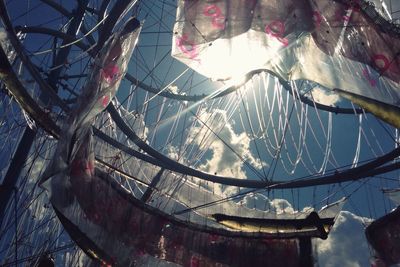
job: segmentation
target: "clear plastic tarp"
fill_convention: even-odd
[[[391,266],[400,263],[400,209],[398,208],[373,222],[368,226],[366,230],[366,234],[368,241],[376,252],[376,256],[379,260],[384,262],[387,266]]]
[[[178,4],[177,19],[174,29],[173,56],[201,74],[216,80],[230,80],[234,83],[240,82],[247,73],[261,69],[266,70],[285,80],[311,80],[327,88],[338,89],[396,106],[400,103],[400,92],[398,88],[400,79],[400,59],[398,55],[400,48],[400,29],[383,19],[371,4],[362,0],[340,0],[335,1],[323,0],[316,1],[306,0],[239,0],[235,1],[223,0],[210,1],[188,0],[179,0]]]

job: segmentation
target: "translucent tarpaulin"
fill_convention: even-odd
[[[400,209],[398,208],[373,222],[368,226],[366,230],[366,234],[368,241],[377,253],[377,258],[384,262],[388,266],[400,263]]]
[[[91,177],[94,173],[95,163],[93,149],[91,141],[92,135],[92,126],[95,116],[105,109],[114,96],[127,69],[127,66],[137,41],[141,29],[139,21],[135,19],[131,19],[125,25],[122,30],[114,34],[106,43],[100,51],[94,61],[90,76],[79,98],[76,106],[63,124],[58,144],[52,160],[41,178],[41,182],[46,189],[48,189],[51,195],[51,201],[56,210],[64,216],[74,221],[74,227],[78,228],[81,224],[79,220],[80,217],[76,210],[69,214],[67,210],[72,208],[77,195],[81,194],[83,189],[87,189],[86,184],[91,184]],[[79,183],[74,183],[74,177],[79,177]],[[102,232],[91,229],[90,231],[100,233]],[[78,221],[73,219],[78,217]],[[100,239],[95,239],[92,243]]]
[[[298,266],[299,260],[298,242],[294,239],[278,240],[265,235],[218,230],[176,219],[133,198],[116,183],[107,177],[107,173],[96,170],[96,174],[91,176],[90,182],[86,183],[82,181],[84,174],[71,176],[74,200],[68,207],[64,207],[59,211],[73,224],[77,226],[74,235],[82,236],[94,242],[96,249],[83,244],[83,249],[93,256],[98,257],[103,261],[120,266],[127,266],[143,257],[152,257],[176,263],[183,266],[245,266],[248,262],[252,266],[263,266],[268,263],[268,266],[278,266],[282,263],[286,266]]]
[[[121,81],[126,72],[130,57],[136,44],[139,32],[136,28],[141,24],[136,20],[131,19],[125,26],[124,29],[108,40],[95,59],[91,73],[74,109],[62,126],[62,131],[54,158],[46,170],[42,178],[42,183],[47,179],[54,176],[62,176],[66,175],[76,167],[83,165],[87,167],[87,170],[93,170],[94,166],[94,157],[92,149],[91,155],[77,155],[77,152],[81,146],[87,142],[88,135],[91,135],[91,127],[94,122],[94,118],[107,107],[111,100],[115,95]]]
[[[126,266],[135,262],[144,261],[148,264],[156,259],[172,262],[184,266],[266,266],[300,266],[299,243],[294,237],[302,237],[302,228],[298,232],[286,233],[285,228],[274,224],[271,233],[262,233],[257,230],[248,233],[221,228],[217,228],[212,224],[202,223],[194,223],[174,217],[135,198],[119,184],[112,179],[107,172],[96,169],[94,174],[90,176],[90,182],[84,182],[85,170],[82,168],[69,178],[73,189],[69,191],[73,196],[73,201],[57,210],[62,214],[61,219],[66,228],[82,248],[91,256],[111,264]],[[287,218],[295,218],[288,214]],[[284,239],[277,239],[280,235]]]
[[[177,19],[174,29],[173,56],[205,76],[218,80],[231,80],[235,83],[241,80],[247,73],[261,69],[266,70],[285,80],[293,80],[304,79],[314,81],[327,88],[339,89],[392,105],[398,105],[400,101],[400,92],[398,88],[400,79],[400,33],[399,28],[386,22],[369,3],[361,0],[314,1],[306,0],[239,0],[235,1],[223,0],[210,1],[188,0],[179,0],[178,4]]]

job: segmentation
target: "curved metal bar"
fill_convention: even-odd
[[[98,14],[98,21],[101,21],[104,17],[108,6],[110,2],[110,0],[103,0],[100,7]]]
[[[60,75],[66,66],[62,64],[67,60],[70,53],[72,46],[68,45],[68,41],[64,40],[63,39],[61,47],[55,56],[53,66],[51,70],[47,79],[50,86],[57,92],[57,82]],[[84,16],[86,8],[88,5],[88,0],[78,1],[78,6],[74,12],[68,28],[66,34],[70,35],[75,38],[78,31],[83,23]]]
[[[144,161],[148,163],[168,169],[171,169],[166,165],[165,165],[160,161],[152,157],[145,154],[139,152],[123,144],[112,138],[98,129],[94,127],[92,128],[94,136],[98,137],[98,138],[116,148],[126,153],[131,156]]]
[[[171,159],[157,151],[140,139],[136,134],[123,120],[119,115],[114,106],[110,104],[107,108],[107,110],[121,131],[141,149],[151,156],[157,159],[164,164],[158,166],[181,173],[212,182],[228,185],[241,187],[254,188],[283,189],[307,187],[319,185],[324,185],[362,179],[363,178],[394,170],[400,167],[400,162],[383,167],[377,168],[394,159],[400,155],[400,147],[395,149],[388,153],[370,162],[355,168],[342,171],[337,171],[332,175],[327,175],[315,178],[290,181],[264,181],[226,177],[214,175],[197,170],[177,162]]]
[[[337,114],[350,114],[352,115],[357,114],[361,114],[365,111],[364,110],[360,108],[341,108],[337,106],[335,107],[329,106],[319,103],[313,101],[306,97],[302,95],[297,95],[293,94],[293,91],[289,83],[281,79],[279,79],[280,84],[286,89],[293,98],[298,99],[305,104],[314,107],[314,104],[317,109]]]
[[[297,95],[293,94],[293,90],[289,82],[275,75],[270,71],[266,69],[259,69],[248,73],[253,75],[261,72],[265,72],[268,73],[273,76],[278,78],[279,82],[283,87],[286,91],[287,90],[292,97],[301,101],[305,104],[310,106],[314,108],[315,107],[320,110],[321,110],[337,114],[361,114],[365,111],[364,110],[360,108],[344,108],[328,106],[320,103],[315,102],[306,97],[302,95]]]
[[[58,4],[51,0],[40,0],[51,7],[63,15],[68,18],[70,18],[73,16],[72,13],[67,10],[62,6]],[[89,32],[84,23],[82,23],[80,27],[81,27],[81,31],[86,35]],[[94,43],[96,42],[92,35],[87,35],[89,36],[85,36],[88,38],[89,42]],[[86,9],[87,11],[87,6]]]

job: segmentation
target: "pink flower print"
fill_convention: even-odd
[[[118,77],[120,73],[119,71],[119,67],[116,65],[108,65],[102,69],[101,72],[102,79],[104,79],[107,83],[111,84],[109,83],[115,82]]]

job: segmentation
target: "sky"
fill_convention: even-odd
[[[290,106],[294,104],[286,93],[277,93],[273,89],[279,88],[273,80],[261,81],[264,76],[257,76],[252,83],[238,93],[234,93],[220,101],[210,101],[201,105],[191,107],[189,103],[163,102],[162,98],[158,98],[147,106],[142,104],[150,98],[142,91],[135,93],[136,105],[133,99],[130,107],[137,112],[145,113],[142,129],[149,138],[148,142],[166,154],[200,170],[214,174],[243,178],[256,175],[244,162],[248,163],[260,173],[272,167],[271,157],[263,146],[271,149],[279,143],[279,136],[284,130],[284,121],[290,111]],[[364,231],[367,222],[388,212],[394,206],[387,199],[383,199],[379,191],[385,185],[373,180],[364,186],[358,182],[350,186],[326,187],[295,192],[284,191],[268,194],[270,205],[280,212],[283,206],[285,211],[300,210],[312,203],[318,203],[317,209],[321,206],[325,196],[333,192],[339,192],[329,200],[332,202],[355,191],[351,199],[339,215],[328,240],[315,242],[320,266],[369,266],[371,254],[365,238]],[[295,144],[301,141],[310,141],[308,156],[314,160],[307,161],[307,150],[301,153],[305,168],[295,167],[296,179],[308,172],[307,168],[318,169],[326,163],[327,170],[336,165],[331,162],[326,162],[313,151],[322,151],[333,148],[339,166],[351,162],[354,157],[361,161],[372,158],[375,154],[363,147],[373,147],[379,155],[380,149],[387,151],[391,143],[380,123],[369,117],[363,118],[363,123],[371,126],[372,131],[358,128],[360,118],[339,119],[334,115],[331,119],[327,114],[307,113],[311,118],[311,123],[305,123],[301,114],[305,114],[305,109],[295,107],[299,112],[289,132],[288,145],[285,149],[286,162],[300,160],[294,156],[300,154]],[[224,86],[224,83],[207,81],[197,86],[192,85],[200,82],[205,78],[189,70],[179,79],[175,80],[176,75],[185,71],[186,67],[178,62],[170,60],[166,63],[160,60],[171,49],[163,44],[171,44],[170,35],[152,35],[152,30],[163,31],[166,26],[156,24],[144,29],[145,34],[139,43],[139,48],[131,64],[131,72],[154,86],[162,84],[164,88],[186,94],[203,94]],[[315,101],[329,105],[350,104],[319,87],[315,87],[311,94]],[[157,20],[151,17],[165,11],[165,24],[171,25],[174,19],[167,6],[162,12],[156,4],[154,13],[145,19],[148,25]],[[328,120],[333,120],[332,148],[325,146],[319,147],[318,143],[330,138],[324,132],[328,127]],[[281,166],[276,170],[275,177],[288,177],[287,173],[293,165]],[[35,24],[43,18],[38,18],[38,12],[18,22]],[[167,142],[170,132],[184,132],[189,124],[191,129],[171,142]],[[31,46],[30,51],[41,50],[42,37],[38,37],[41,41],[29,39]],[[235,192],[231,187],[217,187],[217,193],[228,195]],[[274,126],[269,125],[270,132],[268,138],[262,137],[263,127],[267,128],[267,121],[276,122]],[[124,100],[130,90],[126,84],[119,93],[120,101]],[[266,125],[257,125],[259,112],[264,112],[266,117],[261,119]],[[202,126],[206,120],[209,127],[218,132],[218,137]],[[184,116],[192,111],[197,114],[198,118],[188,119]],[[392,8],[400,11],[399,1],[392,1]],[[177,110],[190,110],[181,112],[178,119],[174,120]],[[188,148],[186,153],[179,152],[182,144]],[[391,174],[391,178],[399,178],[398,172]],[[374,138],[380,141],[375,143],[367,143]],[[249,107],[238,101],[243,98]],[[165,104],[162,116],[159,107]],[[251,119],[244,117],[247,111]],[[358,151],[358,139],[362,148]],[[158,45],[153,47],[156,37]],[[308,137],[300,138],[306,132]],[[203,156],[190,151],[201,152]],[[318,138],[310,138],[314,133]],[[73,55],[79,57],[79,51]],[[156,79],[150,74],[156,73]],[[240,159],[235,153],[241,155]],[[300,195],[300,200],[295,199]]]

